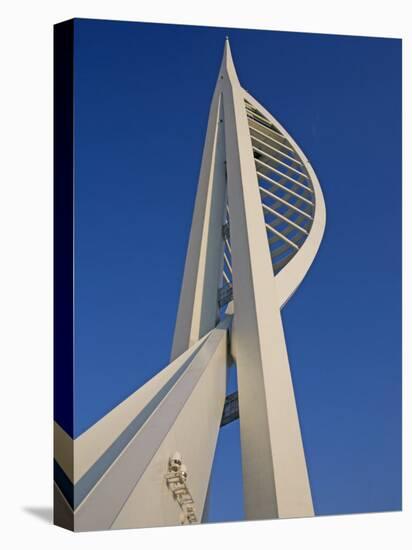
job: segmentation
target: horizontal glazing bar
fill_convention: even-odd
[[[257,172],[258,176],[267,181],[275,185],[280,188],[286,192],[291,194],[296,197],[309,204],[314,207],[314,203],[308,199],[286,187],[281,184],[275,180],[263,174],[257,170]],[[255,161],[261,164],[265,163],[261,163],[258,159],[255,159]]]
[[[256,161],[260,163],[267,168],[291,182],[294,183],[300,187],[313,194],[313,190],[309,187],[305,185],[291,177],[283,173],[272,166],[260,160],[255,158]],[[263,153],[261,151],[255,147],[252,147],[253,150],[259,153]]]
[[[270,226],[269,224],[265,223],[267,229],[278,236],[278,237],[286,242],[291,246],[297,250],[300,248],[294,243],[286,237],[280,232]]]
[[[259,185],[259,189],[268,196],[282,203],[287,207],[292,209],[311,220],[314,219],[310,215],[282,198],[274,194],[270,191]]]
[[[259,151],[263,154],[274,160],[280,164],[284,166],[290,170],[307,179],[310,179],[307,175],[300,171],[289,165],[277,158],[270,155],[270,154],[263,151]],[[255,141],[263,145],[272,151],[273,151],[278,154],[278,151],[270,145],[257,138],[253,136],[251,136],[252,140],[252,144],[253,146],[253,141]],[[257,147],[256,150],[258,150]]]
[[[309,221],[300,215],[298,215],[298,217],[293,220],[294,222],[295,223],[299,225],[303,228],[309,233],[310,229],[311,225],[309,224],[305,225],[305,223]],[[289,225],[287,225],[282,231],[282,233],[286,236],[288,236],[290,232],[291,233],[295,232],[295,228]],[[276,218],[276,219],[271,220],[270,225],[275,228],[285,223],[280,219]],[[285,216],[289,216],[289,214],[285,212]]]
[[[262,203],[262,207],[267,211],[276,216],[280,218],[290,225],[294,227],[302,232],[307,235],[308,233],[305,229],[300,226],[278,212],[274,210],[268,206],[264,203]]]
[[[306,239],[305,235],[301,233],[296,231],[293,227],[289,226],[288,226],[281,231],[283,235],[288,237],[292,241],[297,244],[298,244],[298,242]],[[271,245],[275,243],[280,239],[274,235],[269,238],[269,244]],[[275,223],[271,223],[272,227],[276,229],[276,227]],[[296,232],[291,236],[289,237],[290,233],[293,233],[291,232]]]
[[[231,247],[229,242],[227,238],[225,238],[225,242],[226,246],[228,249],[231,255],[232,250],[231,252]]]
[[[294,152],[294,149],[288,145],[286,145],[283,143],[277,140],[272,137],[273,136],[286,140],[287,142],[286,138],[279,134],[274,132],[270,127],[265,126],[258,121],[249,117],[249,122],[253,122],[253,123],[258,125],[266,130],[271,132],[272,136],[267,136],[272,139],[278,143],[278,144],[287,149],[293,152]]]
[[[274,126],[272,122],[265,117],[260,114],[261,113],[256,112],[251,109],[247,107],[246,108],[248,113],[257,118],[261,120],[267,124],[276,132],[282,137],[284,137],[280,131]]]
[[[294,150],[289,147],[286,146],[282,143],[263,132],[254,127],[249,125],[249,130],[254,132],[283,147],[290,150],[295,154],[296,154]],[[304,165],[298,160],[284,152],[277,150],[278,152],[287,158],[296,163],[302,166]]]
[[[284,243],[279,246],[271,249],[271,255],[273,259],[287,250],[288,244]],[[290,237],[290,240],[299,246],[301,246],[306,239],[306,237],[300,233],[296,233]],[[273,236],[269,238],[269,245],[272,246],[272,245],[280,242],[280,240],[277,236]],[[290,231],[293,229],[289,227],[283,231],[284,236],[288,236]]]
[[[232,275],[232,268],[227,256],[225,252],[224,254],[224,259],[229,270]]]
[[[247,110],[246,112],[249,119],[251,119],[261,124],[267,128],[272,130],[274,132],[279,135],[279,137],[283,138],[283,137],[273,126],[270,122]]]

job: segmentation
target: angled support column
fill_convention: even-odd
[[[247,519],[310,516],[314,513],[291,376],[278,299],[269,249],[244,101],[245,93],[239,83],[227,41],[220,74],[223,98],[229,205],[230,211],[234,306],[233,338],[237,364],[245,509]]]
[[[222,271],[222,259],[223,251],[222,230],[225,208],[226,192],[225,151],[222,96],[218,86],[214,94],[209,115],[208,126],[201,167],[182,285],[171,356],[171,361],[179,356],[211,329],[215,327],[218,321],[218,306],[217,301],[218,287]]]
[[[219,325],[173,362],[74,441],[56,424],[55,477],[56,505],[61,524],[77,531],[172,525],[200,522],[203,514],[217,439],[225,400],[227,361],[227,333],[232,319],[228,316]],[[191,512],[167,482],[170,460],[177,452],[185,464],[185,496],[191,499]],[[67,461],[67,446],[74,449],[75,467]]]

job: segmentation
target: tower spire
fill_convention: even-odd
[[[220,75],[226,73],[229,78],[231,79],[235,78],[237,83],[239,83],[233,59],[229,39],[226,35],[221,66]]]

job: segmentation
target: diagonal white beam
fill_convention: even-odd
[[[284,144],[283,144],[272,138],[266,133],[264,133],[250,125],[249,127],[251,132],[252,132],[256,133],[274,143],[277,145],[281,145],[281,146],[285,147]],[[276,149],[277,152],[292,161],[301,166],[304,166],[299,160],[284,152],[280,150]],[[293,149],[289,148],[293,153],[294,153]]]
[[[265,129],[268,133],[269,131],[269,136],[267,137],[270,137],[280,145],[285,148],[291,151],[292,152],[294,152],[293,148],[286,144],[282,142],[275,139],[277,137],[281,139],[283,139],[287,142],[286,138],[284,138],[281,134],[277,133],[276,133],[270,128],[269,127],[262,124],[254,119],[249,118],[249,123],[252,124],[257,124],[260,128]]]
[[[295,192],[291,189],[282,185],[282,184],[266,175],[259,171],[257,171],[258,176],[267,181],[271,183],[281,189],[289,193],[298,198],[304,202],[312,206],[315,204],[310,200]],[[264,163],[262,163],[257,159],[255,159],[256,163],[263,164],[264,166]]]
[[[282,240],[297,250],[300,248],[296,245],[296,244],[286,237],[280,232],[275,229],[270,225],[267,222],[265,225],[268,230],[276,235]]]
[[[312,220],[312,216],[285,200],[281,197],[278,196],[261,186],[259,186],[260,191],[275,200],[280,202],[289,208],[299,213],[305,217]]]
[[[266,156],[272,159],[286,168],[291,171],[308,180],[308,176],[302,172],[298,170],[286,163],[282,161],[278,158],[266,153],[260,149],[260,151],[256,146],[256,150],[260,152]],[[258,142],[258,143],[263,145],[272,151],[278,154],[278,150],[269,145],[263,141],[256,138],[252,136],[252,143],[254,142]]]
[[[280,218],[281,219],[293,227],[297,229],[303,233],[307,235],[308,233],[306,230],[288,218],[284,216],[280,213],[274,210],[264,203],[262,203],[262,207],[276,217]]]
[[[258,162],[266,168],[277,174],[281,176],[287,180],[290,181],[306,191],[313,193],[313,190],[309,187],[303,184],[290,176],[286,174],[285,174],[274,167],[258,159],[255,160]],[[255,147],[252,147],[254,151],[266,156],[267,157],[272,158],[268,154]],[[276,159],[272,159],[275,160],[276,162]]]

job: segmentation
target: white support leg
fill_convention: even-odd
[[[231,234],[234,306],[233,338],[235,343],[238,380],[245,510],[247,519],[310,516],[314,514],[307,471],[280,312],[280,306],[276,291],[254,160],[250,140],[244,103],[244,94],[237,78],[229,48],[227,43],[221,71],[223,91],[229,204],[231,215]]]

